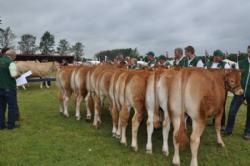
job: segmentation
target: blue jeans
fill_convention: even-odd
[[[246,99],[247,102],[247,114],[246,118],[245,129],[244,134],[246,135],[250,135],[250,97],[246,97],[246,98],[242,95],[241,96],[235,95],[232,100],[229,112],[227,124],[225,131],[230,133],[234,130],[233,129],[235,122],[236,115],[239,109],[239,108],[245,99]]]
[[[15,127],[15,123],[17,114],[17,101],[16,90],[10,90],[0,89],[0,128],[4,128],[6,126],[5,121],[5,117],[6,107],[8,104],[8,116],[7,127],[9,128],[13,128]]]

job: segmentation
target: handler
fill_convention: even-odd
[[[233,130],[234,125],[237,112],[238,112],[239,108],[244,101],[245,99],[247,103],[247,114],[246,118],[245,129],[244,133],[243,138],[247,140],[250,140],[250,79],[249,81],[250,73],[250,44],[247,49],[248,57],[249,58],[239,61],[239,68],[242,72],[241,77],[241,85],[244,90],[244,94],[240,96],[239,95],[235,95],[232,100],[229,112],[228,119],[225,131],[224,130],[224,135],[231,135]]]
[[[0,129],[2,129],[6,128],[5,117],[5,112],[7,104],[8,106],[8,115],[7,128],[9,129],[13,129],[16,127],[15,123],[17,116],[17,102],[16,87],[16,83],[15,78],[17,75],[16,67],[15,64],[10,57],[15,57],[16,55],[15,50],[6,48],[2,50],[2,54],[0,57]],[[4,56],[4,54],[6,55],[8,56]]]

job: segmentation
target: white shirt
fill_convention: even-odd
[[[220,63],[214,62],[213,61],[211,68],[213,69],[217,69],[218,68],[218,64]],[[224,67],[226,69],[230,69],[231,68],[229,64],[227,62]]]
[[[176,59],[176,65],[179,65],[180,61],[185,57],[183,55],[180,59]]]

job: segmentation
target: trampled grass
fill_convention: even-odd
[[[125,165],[133,165],[138,166],[151,165],[149,166],[171,165],[173,153],[172,133],[169,140],[170,154],[168,158],[161,153],[162,143],[162,137],[161,130],[156,130],[153,135],[153,155],[145,154],[146,138],[147,140],[145,119],[139,130],[139,150],[136,154],[131,148],[121,145],[117,139],[111,137],[112,121],[106,105],[102,115],[102,124],[100,129],[93,128],[91,123],[89,123],[84,120],[76,121],[74,115],[74,107],[71,101],[69,110],[71,117],[67,119],[59,115],[59,107],[57,97],[57,89],[54,85],[51,89],[40,89],[38,85],[34,84],[25,91],[20,89],[18,92],[19,105],[22,118],[21,127],[12,131],[6,130],[0,130],[0,165],[3,166],[23,166],[69,166],[86,165],[95,166],[112,165],[116,166]],[[226,148],[217,147],[215,131],[213,127],[207,126],[201,140],[198,159],[201,166],[225,166],[223,165],[232,166],[239,165],[246,166],[250,165],[250,141],[246,141],[242,139],[246,114],[246,107],[242,106],[237,117],[235,129],[233,135],[228,137],[224,138]],[[189,165],[191,155],[189,148],[181,153],[181,165]],[[131,141],[130,132],[130,125],[127,132],[128,136],[128,145]],[[82,103],[82,117],[85,117],[85,107]],[[229,106],[231,99],[229,98],[227,104]]]

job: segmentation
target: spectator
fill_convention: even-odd
[[[176,48],[174,51],[175,55],[174,66],[176,66],[187,67],[188,65],[188,61],[187,57],[183,55],[183,51],[182,48]]]

